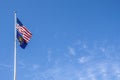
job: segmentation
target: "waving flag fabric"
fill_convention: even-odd
[[[17,24],[16,28],[17,32],[17,38],[20,43],[20,46],[24,49],[25,48],[27,44],[30,40],[32,36],[31,32],[24,26],[18,18],[17,19]]]

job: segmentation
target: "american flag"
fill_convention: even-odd
[[[18,18],[17,19],[17,24],[16,28],[17,30],[21,35],[26,42],[27,44],[29,42],[32,36],[31,32],[20,22]]]

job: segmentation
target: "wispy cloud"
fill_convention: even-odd
[[[112,80],[110,79],[114,80],[112,79],[119,80],[120,78],[120,72],[119,72],[120,70],[119,65],[115,64],[117,63],[102,62],[98,62],[96,63],[97,62],[93,63],[87,64],[83,67],[79,67],[79,68],[73,65],[69,64],[61,66],[52,67],[45,70],[44,71],[39,68],[38,69],[38,65],[36,66],[37,65],[33,65],[33,69],[30,73],[29,75],[33,75],[32,78],[32,80]]]
[[[48,49],[48,56],[47,54],[48,58],[48,62],[51,62],[51,58],[52,50],[50,49]]]
[[[92,46],[88,44],[80,43],[81,45],[74,46],[70,46],[66,48],[67,52],[66,54],[70,56],[69,58],[65,56],[62,53],[62,58],[60,59],[55,58],[54,60],[51,60],[51,53],[54,54],[50,48],[47,53],[48,53],[48,61],[50,62],[54,61],[52,62],[56,63],[52,65],[54,66],[48,67],[47,69],[41,70],[43,69],[39,66],[45,66],[43,65],[37,64],[33,64],[29,65],[30,69],[32,69],[29,74],[31,76],[29,76],[31,80],[120,80],[120,66],[119,59],[117,59],[115,58],[119,55],[117,53],[119,52],[117,47],[114,45],[110,46],[112,45],[105,44],[105,43],[101,45],[102,44],[96,44],[96,43],[92,45]],[[73,61],[69,62],[68,61],[70,60],[65,60],[67,59],[71,59]],[[62,59],[63,58],[63,55],[66,59]],[[62,66],[58,64],[61,63],[62,65]],[[80,47],[80,51],[79,49]],[[65,61],[67,62],[64,62]]]
[[[86,57],[81,57],[79,58],[78,59],[78,63],[84,63],[88,61],[88,58]]]
[[[37,64],[33,64],[33,66],[32,64],[33,70],[37,70],[41,67]]]
[[[68,79],[71,80],[75,79],[76,80],[81,80],[79,79],[85,80],[89,80],[87,79],[92,80],[102,80],[100,79],[105,80],[107,80],[115,76],[110,76],[113,75],[114,75],[115,71],[112,70],[113,66],[109,69],[112,69],[110,71],[105,68],[109,68],[108,67],[104,67],[101,69],[99,69],[99,66],[95,65],[97,66],[91,67],[87,67],[79,69],[75,68],[76,67],[72,68],[70,66],[59,68],[61,67],[56,68],[52,68],[52,69],[46,71],[44,74],[48,74],[45,76],[43,76],[45,80],[47,80],[48,77],[51,77],[56,80],[62,80],[60,79],[64,80]],[[115,80],[119,80],[119,75],[118,73],[115,77],[118,78]],[[100,65],[102,65],[101,63]],[[78,75],[79,73],[79,77]]]
[[[69,46],[68,49],[70,55],[75,56],[76,55],[75,50],[74,48]]]
[[[12,68],[12,65],[8,64],[0,64],[0,69],[6,69],[4,68],[11,70],[12,70],[13,66]]]
[[[17,62],[19,66],[19,68],[23,68],[22,69],[26,67],[28,65],[25,64],[23,60],[18,60]]]

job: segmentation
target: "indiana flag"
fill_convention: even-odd
[[[24,26],[18,18],[17,19],[17,23],[16,27],[17,33],[17,38],[20,44],[21,48],[25,49],[26,46],[30,40],[32,36],[31,32]]]

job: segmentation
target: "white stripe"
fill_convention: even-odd
[[[32,36],[32,35],[29,31],[25,31],[28,29],[23,29],[25,28],[18,25],[16,27],[18,31],[22,34],[24,39],[25,39],[26,42],[28,42]]]
[[[29,30],[27,32],[27,29],[23,29],[26,27],[22,27],[18,25],[17,26],[18,31],[22,33],[22,34],[26,34],[32,36],[32,35]]]
[[[30,35],[32,35],[23,28],[21,28],[23,32],[24,31],[26,34]]]
[[[24,35],[23,36],[23,37],[27,42],[31,39],[29,38]]]
[[[22,28],[18,28],[18,31],[22,34],[24,35],[25,34],[28,36],[33,36],[27,32],[26,31],[26,30]]]
[[[19,28],[23,31],[24,31],[28,34],[31,35],[30,31],[28,31],[25,29],[24,28],[24,27]]]

